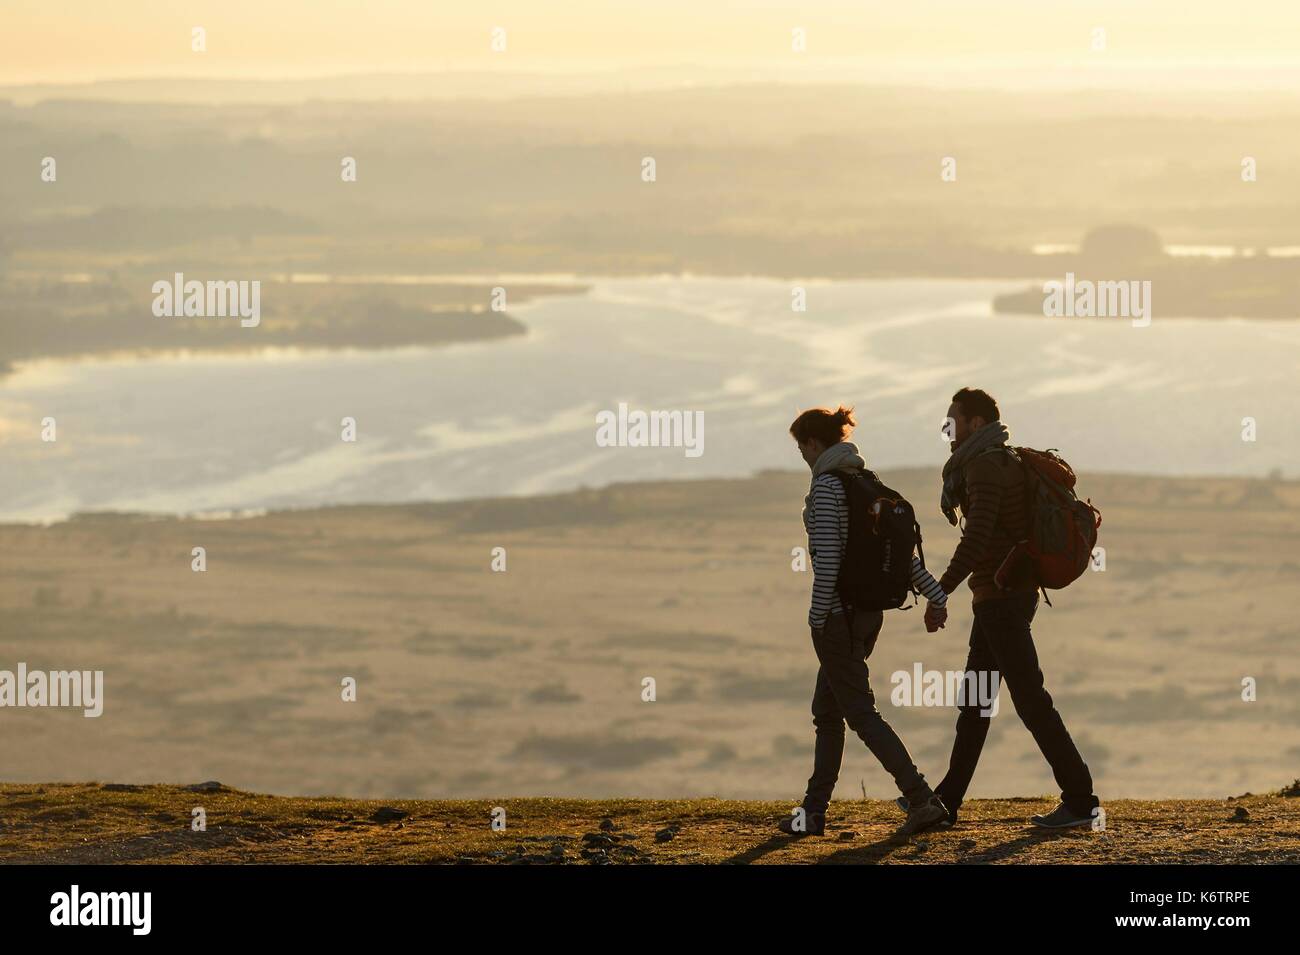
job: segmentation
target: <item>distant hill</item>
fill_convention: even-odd
[[[151,288],[157,280],[171,281],[176,270],[197,281],[232,279],[232,273],[208,264],[202,271],[185,264],[182,256],[171,252],[151,266],[70,282],[38,278],[9,281],[0,300],[0,326],[3,330],[0,378],[17,362],[41,358],[176,352],[239,352],[271,347],[310,349],[349,348],[374,349],[418,345],[433,346],[498,339],[526,334],[526,326],[507,312],[490,310],[491,288],[472,284],[408,285],[344,281],[290,282],[265,267],[247,263],[234,276],[262,282],[260,324],[254,329],[241,328],[238,318],[156,317],[152,310]],[[521,304],[536,296],[576,290],[565,285],[536,286],[512,285],[510,304]],[[255,247],[246,256],[257,257]]]
[[[1088,231],[1077,252],[1039,256],[1035,271],[1063,284],[1069,274],[1076,290],[1085,283],[1150,282],[1151,315],[1154,320],[1160,317],[1203,318],[1300,318],[1300,257],[1251,254],[1220,258],[1169,255],[1156,232],[1139,226],[1117,225]],[[992,308],[999,313],[1045,315],[1047,291],[1043,282],[1020,291],[996,296]],[[1110,315],[1111,320],[1128,320]]]

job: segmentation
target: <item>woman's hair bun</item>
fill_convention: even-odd
[[[853,414],[853,408],[839,405],[834,412],[824,408],[815,408],[804,411],[795,419],[790,428],[790,433],[801,443],[810,438],[814,438],[829,446],[845,439],[857,422]]]

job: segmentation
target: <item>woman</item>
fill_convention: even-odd
[[[789,429],[813,475],[803,514],[815,573],[809,621],[814,649],[820,662],[812,704],[813,719],[816,732],[814,767],[802,805],[804,818],[793,816],[781,821],[780,830],[792,835],[820,835],[824,831],[825,813],[840,772],[846,722],[893,777],[909,808],[907,820],[898,831],[903,836],[925,831],[947,819],[947,810],[925,781],[901,740],[876,708],[866,661],[874,646],[883,622],[883,612],[858,609],[846,615],[837,595],[838,572],[848,539],[849,510],[843,487],[833,472],[865,469],[865,462],[855,445],[845,440],[856,423],[851,408],[839,407],[834,413],[821,407],[802,412]],[[913,554],[913,585],[930,600],[932,617],[940,622],[947,597]]]

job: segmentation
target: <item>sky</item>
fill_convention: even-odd
[[[1145,71],[1171,82],[1190,71],[1232,78],[1300,68],[1300,3],[1292,0],[980,0],[510,0],[0,0],[0,84],[63,83],[160,76],[277,79],[378,72],[433,72],[447,70],[589,71],[673,69],[705,76],[717,70],[807,74],[853,70],[913,81],[971,70],[1013,85],[1029,85],[1063,71],[1089,73]],[[790,49],[794,28],[807,30],[807,52],[798,55]],[[206,30],[207,51],[199,54],[190,48],[193,27]],[[491,49],[492,30],[505,29],[506,51]],[[1105,29],[1105,51],[1092,50],[1095,28]]]

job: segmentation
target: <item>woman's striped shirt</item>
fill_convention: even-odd
[[[812,484],[811,506],[805,509],[804,520],[814,572],[811,606],[808,621],[812,629],[822,629],[829,614],[843,612],[836,589],[840,566],[847,542],[849,522],[849,511],[842,484],[834,474],[828,473],[819,476]],[[920,559],[914,555],[912,565],[912,585],[936,607],[946,604],[946,595],[940,585],[922,565]]]

